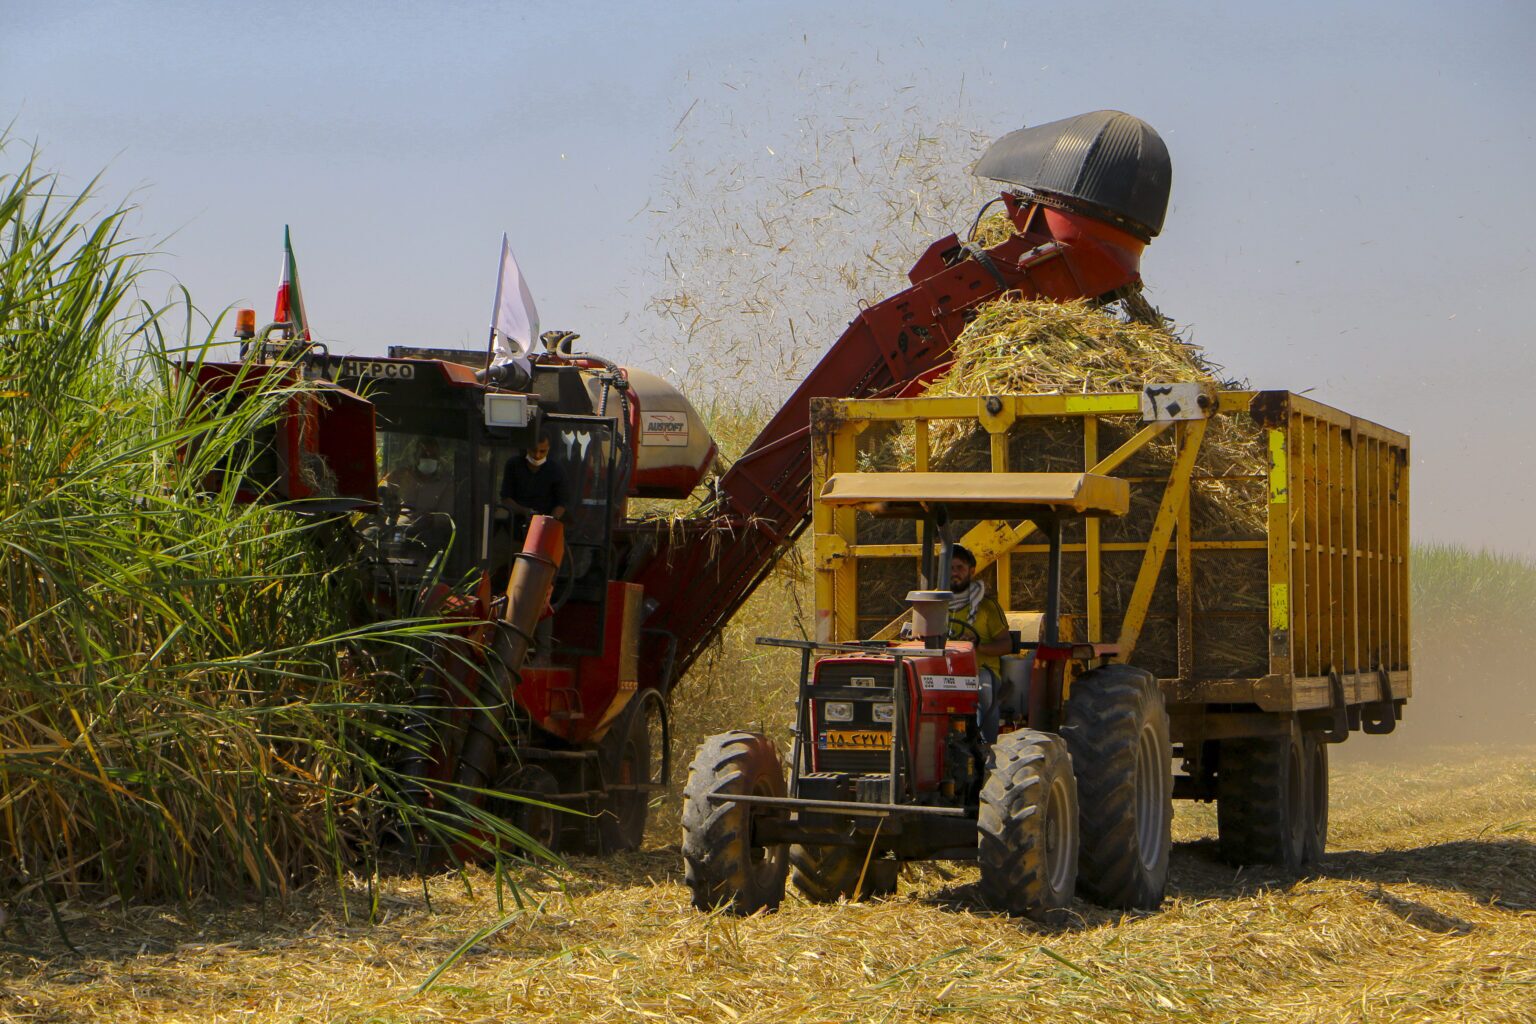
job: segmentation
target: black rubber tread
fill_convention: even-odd
[[[1310,731],[1303,734],[1303,754],[1308,801],[1306,838],[1303,854],[1303,862],[1310,865],[1320,862],[1326,850],[1329,815],[1329,787],[1328,744],[1319,733]]]
[[[841,899],[855,902],[892,894],[896,891],[897,863],[890,860],[871,858],[865,868],[867,849],[862,847],[793,845],[789,852],[792,881],[803,896],[812,903],[834,903]],[[864,876],[862,887],[859,883],[861,872]]]
[[[638,849],[643,841],[649,809],[650,791],[611,792],[603,800],[598,812],[597,827],[600,853],[626,852]],[[635,751],[635,764],[630,781],[644,782],[649,780],[651,751],[645,716],[638,712],[638,705],[612,726],[600,744],[602,768],[606,782],[615,783],[620,781],[625,746],[633,744]]]
[[[523,800],[499,798],[492,809],[551,853],[558,853],[564,816],[561,811],[535,806]],[[557,779],[547,769],[535,764],[524,764],[508,774],[503,787],[508,790],[529,792],[537,795],[530,798],[557,805],[560,786]]]
[[[740,916],[778,908],[784,895],[788,866],[786,851],[782,846],[758,850],[756,858],[749,844],[750,810],[743,804],[711,802],[709,793],[786,796],[785,775],[775,746],[764,736],[740,731],[711,736],[701,745],[689,769],[682,816],[685,877],[695,908],[707,911],[722,908]]]
[[[1111,664],[1088,671],[1072,683],[1061,733],[1070,751],[1076,779],[1080,822],[1079,892],[1102,907],[1153,910],[1162,904],[1166,888],[1172,840],[1172,756],[1168,715],[1155,676],[1132,665]],[[1143,729],[1153,729],[1160,752],[1162,801],[1154,849],[1143,850],[1137,807],[1138,746]]]
[[[1300,868],[1305,857],[1305,843],[1293,826],[1293,799],[1305,799],[1305,793],[1292,794],[1289,758],[1302,756],[1300,734],[1293,721],[1289,732],[1280,736],[1247,737],[1220,741],[1217,775],[1217,806],[1219,849],[1223,859],[1235,865],[1276,865],[1291,872]]]
[[[1077,861],[1077,828],[1076,787],[1068,747],[1060,737],[1030,730],[1020,730],[1003,735],[992,749],[993,765],[981,790],[978,820],[978,853],[981,898],[990,907],[1017,916],[1025,916],[1048,922],[1070,906],[1076,885]],[[1058,781],[1066,787],[1067,800],[1056,811],[1064,816],[1067,831],[1065,873],[1053,883],[1047,864],[1047,833],[1052,826],[1048,794]]]

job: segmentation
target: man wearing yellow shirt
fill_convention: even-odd
[[[951,551],[950,639],[969,640],[976,644],[978,674],[981,691],[978,711],[983,735],[989,743],[996,740],[999,728],[1001,704],[1001,656],[1012,652],[1012,643],[1006,618],[997,600],[987,595],[983,583],[975,577],[976,557],[963,546],[956,544]]]

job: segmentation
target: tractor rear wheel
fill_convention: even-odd
[[[875,897],[891,895],[895,892],[899,865],[893,860],[869,857],[866,870],[867,849],[863,847],[794,845],[790,848],[789,855],[793,881],[796,887],[811,903],[834,903],[841,899],[856,902]]]
[[[1163,900],[1169,868],[1172,815],[1172,759],[1169,721],[1157,680],[1148,672],[1128,665],[1114,664],[1087,671],[1072,684],[1061,734],[1069,748],[1077,784],[1081,839],[1078,884],[1085,897],[1102,906],[1129,909],[1156,909]]]
[[[1061,738],[1029,729],[1006,733],[992,749],[993,765],[981,790],[978,823],[980,887],[984,901],[996,910],[1044,921],[1059,915],[1071,903],[1077,878],[1079,855],[1077,791],[1068,750]]]
[[[788,864],[784,846],[758,847],[752,846],[752,823],[755,818],[782,816],[783,812],[727,801],[715,801],[711,797],[745,795],[785,797],[786,783],[778,752],[770,740],[758,734],[735,731],[710,737],[701,745],[689,769],[682,816],[685,877],[695,908],[707,911],[722,907],[739,916],[778,908],[784,895]]]
[[[1310,819],[1307,759],[1301,733],[1293,717],[1282,735],[1239,738],[1221,741],[1217,770],[1217,805],[1219,848],[1222,858],[1233,864],[1272,864],[1291,872],[1299,869],[1307,859],[1310,832],[1315,833]]]

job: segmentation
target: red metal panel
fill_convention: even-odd
[[[1025,297],[1063,300],[1105,297],[1139,280],[1139,257],[1145,243],[1120,229],[1082,214],[1022,202],[1005,195],[1009,215],[1021,233],[986,251],[987,264],[969,255],[953,234],[931,244],[909,272],[912,287],[862,311],[822,358],[720,483],[721,510],[711,528],[658,537],[655,553],[635,577],[659,604],[643,625],[649,630],[640,685],[664,688],[684,672],[767,573],[784,545],[794,540],[809,522],[811,466],[808,405],[814,397],[873,397],[917,393],[950,361],[952,345],[978,305],[1012,291]],[[671,678],[663,678],[669,636],[676,639]]]

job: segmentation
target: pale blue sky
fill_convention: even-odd
[[[1530,391],[1536,372],[1532,335],[1536,78],[1530,56],[1536,8],[1522,3],[1233,4],[1075,3],[712,4],[64,2],[0,1],[0,118],[76,182],[107,166],[103,193],[139,201],[138,232],[167,240],[160,266],[187,284],[203,307],[271,303],[283,223],[292,224],[311,320],[340,350],[379,351],[392,342],[481,344],[501,232],[510,233],[546,325],[579,329],[594,348],[643,364],[656,321],[644,311],[669,244],[666,218],[645,213],[688,159],[754,160],[752,173],[773,174],[803,118],[958,119],[989,135],[1106,106],[1140,115],[1164,135],[1174,162],[1173,208],[1142,264],[1153,299],[1233,371],[1264,387],[1289,387],[1413,433],[1416,453],[1416,533],[1536,554]]]

